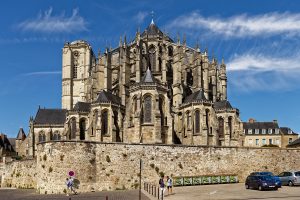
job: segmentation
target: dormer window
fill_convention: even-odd
[[[262,134],[266,134],[266,129],[262,129]]]
[[[279,134],[279,129],[275,129],[275,134]]]
[[[271,134],[272,134],[273,130],[270,128],[269,130],[268,128],[268,133]]]
[[[255,134],[259,134],[259,129],[255,129]]]
[[[248,129],[248,134],[252,134],[252,129]]]
[[[292,134],[292,130],[290,129],[288,129],[288,134]]]

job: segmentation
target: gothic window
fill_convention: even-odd
[[[46,137],[44,132],[42,130],[39,134],[39,142],[43,142],[46,141]]]
[[[53,139],[54,141],[61,140],[61,137],[59,131],[55,131],[54,136],[53,134]]]
[[[98,117],[99,113],[98,115],[98,110],[95,110],[94,113],[94,126],[92,128],[92,135],[94,135],[94,130],[96,129],[98,122],[99,115]]]
[[[160,57],[159,60],[159,66],[158,71],[161,72],[162,68],[162,61]]]
[[[230,138],[232,138],[232,117],[230,117],[228,118],[228,122],[229,132]]]
[[[195,131],[196,133],[200,133],[200,112],[201,111],[197,110],[195,112]]]
[[[76,120],[77,119],[73,118],[69,121],[71,121],[70,124],[71,131],[70,138],[71,139],[76,139]]]
[[[143,116],[144,121],[142,122],[147,123],[151,123],[152,119],[151,121],[152,117],[152,99],[150,95],[146,95],[148,96],[145,96],[144,101],[144,118]]]
[[[186,113],[187,125],[187,129],[190,130],[191,128],[191,118],[190,113],[188,110]]]
[[[168,48],[168,56],[173,56],[173,48],[174,47],[170,46]]]
[[[84,119],[80,119],[79,127],[80,129],[80,140],[85,140],[85,136],[86,126],[86,120]]]
[[[165,124],[166,121],[164,115],[165,115],[164,106],[164,99],[161,95],[159,98],[159,107],[161,118],[161,127],[162,127],[167,124]]]
[[[205,112],[205,122],[207,130],[207,134],[211,134],[209,132],[209,112],[208,108]]]
[[[106,110],[102,112],[101,119],[101,134],[104,135],[108,134],[108,111]]]
[[[192,70],[190,69],[187,70],[186,78],[187,84],[188,86],[192,86],[193,84],[193,79]]]
[[[150,65],[149,67],[151,71],[151,68],[154,72],[155,71],[156,65],[156,56],[155,47],[152,45],[149,49],[149,56]]]
[[[219,119],[218,117],[218,121],[219,127],[218,128],[219,138],[224,138],[224,120],[221,116]]]

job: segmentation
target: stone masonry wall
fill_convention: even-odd
[[[36,188],[36,177],[37,173],[36,168],[36,161],[33,159],[29,160],[25,160],[17,161],[6,163],[3,166],[2,176],[1,187],[13,187],[27,189],[32,188]]]
[[[300,169],[299,149],[261,148],[210,147],[196,146],[158,145],[153,145],[112,143],[80,142],[65,141],[63,142],[48,142],[38,145],[37,162],[37,188],[40,193],[62,193],[66,189],[65,182],[68,171],[73,170],[76,174],[76,178],[81,182],[78,191],[82,192],[123,189],[131,189],[139,187],[139,159],[143,159],[142,182],[150,182],[157,183],[159,178],[159,173],[162,172],[166,175],[177,176],[190,176],[216,174],[237,174],[241,182],[245,180],[246,176],[251,172],[256,171],[270,171],[278,173],[284,170],[296,169]]]

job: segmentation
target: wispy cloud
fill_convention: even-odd
[[[33,72],[27,73],[22,74],[22,76],[33,76],[48,75],[57,75],[61,74],[61,71],[41,71],[37,72]]]
[[[144,11],[140,11],[134,16],[134,20],[139,24],[142,24],[147,16],[149,15],[149,13]]]
[[[282,34],[289,35],[300,35],[300,13],[291,13],[287,12],[283,13],[277,13],[277,12],[258,15],[250,16],[246,14],[233,16],[228,18],[220,17],[205,17],[195,11],[189,14],[180,16],[172,21],[167,25],[168,29],[179,28],[184,28],[192,30],[199,31],[209,30],[209,32],[229,38],[238,38],[256,36],[266,36]]]
[[[53,9],[51,7],[43,13],[40,13],[36,19],[32,19],[28,20],[22,22],[17,25],[18,28],[24,31],[46,32],[49,33],[57,33],[68,32],[66,33],[75,32],[86,31],[87,29],[87,23],[85,19],[78,14],[78,9],[73,9],[73,13],[70,17],[66,17],[64,14],[58,15],[57,16],[53,15],[52,14]]]
[[[260,71],[268,71],[295,72],[295,70],[300,71],[300,55],[294,55],[290,57],[280,57],[276,56],[276,57],[267,56],[263,54],[243,54],[241,55],[236,55],[231,59],[227,65],[228,65],[228,70],[231,71],[251,70]]]
[[[289,57],[267,56],[263,54],[244,54],[240,55],[236,55],[231,59],[227,65],[230,76],[230,81],[232,85],[240,91],[263,91],[270,90],[268,91],[283,90],[292,90],[299,87],[300,83],[299,77],[300,73],[300,55],[292,55]]]

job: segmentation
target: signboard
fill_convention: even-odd
[[[71,170],[71,171],[68,172],[68,175],[72,177],[75,176],[75,172]]]

